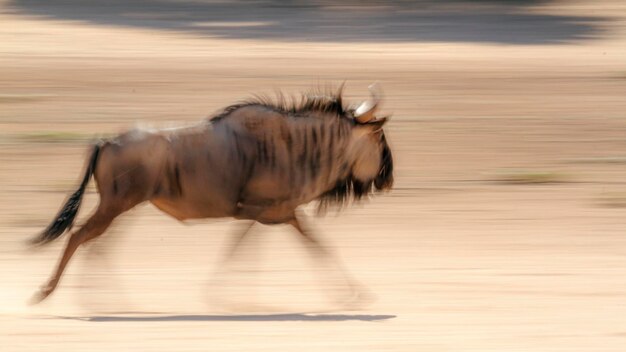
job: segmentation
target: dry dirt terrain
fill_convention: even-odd
[[[2,0],[0,6],[0,351],[621,351],[626,347],[626,20],[625,1],[436,1],[347,3],[341,6],[324,1],[258,2],[166,1],[108,1],[97,7],[82,1]],[[252,93],[294,92],[346,80],[346,98],[355,103],[367,97],[367,84],[379,80],[385,92],[383,112],[394,115],[386,129],[396,160],[396,187],[390,194],[310,222],[365,290],[359,306],[334,302],[341,294],[334,270],[318,267],[289,228],[259,226],[233,263],[216,276],[221,251],[238,224],[227,219],[181,224],[149,206],[141,206],[120,219],[113,230],[76,254],[57,292],[41,305],[28,306],[28,299],[52,272],[66,238],[38,250],[29,249],[25,242],[48,224],[80,177],[90,139],[138,126],[167,127],[193,123]],[[91,186],[78,220],[84,220],[98,200]]]

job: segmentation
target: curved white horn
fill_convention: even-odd
[[[368,88],[373,99],[365,101],[355,110],[354,116],[358,123],[365,123],[369,122],[374,118],[374,114],[376,110],[381,99],[380,88],[378,83],[374,83],[368,87]]]

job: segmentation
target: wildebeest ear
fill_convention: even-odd
[[[380,131],[385,123],[389,120],[386,116],[382,118],[376,119],[367,123],[362,125],[370,129],[372,133]]]

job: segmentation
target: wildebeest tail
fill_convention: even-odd
[[[66,230],[70,230],[73,224],[80,207],[85,189],[89,181],[95,170],[101,147],[101,143],[97,143],[93,147],[82,181],[79,187],[67,200],[53,222],[35,238],[31,240],[31,243],[37,245],[42,245],[50,242],[61,236]]]

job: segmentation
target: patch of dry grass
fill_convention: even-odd
[[[0,104],[20,103],[25,102],[30,102],[47,98],[50,95],[36,94],[0,94]]]
[[[563,173],[553,171],[531,170],[504,170],[496,173],[491,179],[496,182],[506,184],[541,184],[567,182],[569,178]]]
[[[601,195],[599,199],[599,204],[606,207],[619,208],[626,208],[626,192],[608,192]]]
[[[39,131],[35,132],[32,132],[14,135],[6,136],[6,139],[19,142],[34,143],[64,143],[85,142],[93,138],[93,135],[89,134],[80,133],[64,131]]]

